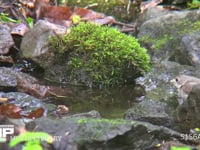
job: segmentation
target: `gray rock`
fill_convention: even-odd
[[[38,80],[26,74],[16,70],[12,69],[13,68],[0,67],[0,87],[1,91],[16,90],[17,88],[18,83],[17,85],[17,83],[19,78],[25,80],[29,81],[31,83],[36,83],[37,81]]]
[[[7,54],[12,46],[14,45],[14,42],[10,33],[10,29],[11,30],[7,25],[4,25],[0,24],[0,54]]]
[[[139,16],[137,22],[138,20],[138,25],[140,25],[144,23],[144,22],[149,20],[152,19],[159,17],[160,17],[169,13],[170,12],[166,9],[165,9],[161,6],[154,6],[156,7],[152,7],[148,9],[147,9]]]
[[[9,93],[0,92],[0,97],[2,97],[7,98],[13,100],[8,103],[12,103],[20,107],[21,108],[23,108],[23,111],[27,112],[31,112],[29,111],[34,110],[41,107],[45,108],[46,110],[51,112],[52,111],[56,109],[56,106],[53,104],[51,104],[45,103],[38,99],[34,97],[24,93],[18,92],[7,92]]]
[[[145,122],[135,121],[128,121],[120,119],[116,120],[102,119],[80,118],[70,118],[65,120],[61,119],[52,120],[47,118],[41,118],[34,121],[37,126],[37,131],[41,131],[46,132],[50,134],[55,137],[56,136],[60,136],[62,139],[55,141],[54,146],[55,150],[73,150],[77,148],[80,149],[88,149],[86,150],[101,149],[108,150],[115,149],[122,150],[127,149],[142,150],[140,149],[150,148],[154,146],[158,143],[164,140],[166,141],[174,138],[176,139],[180,139],[180,133],[176,132],[165,127],[153,125],[149,123]]]
[[[196,67],[198,67],[200,64],[200,30],[199,28],[199,32],[196,32],[192,34],[188,34],[183,37],[180,44],[180,51],[179,55],[175,55],[176,61],[180,63],[181,64],[185,64],[192,65]]]
[[[140,28],[139,31],[138,37],[143,45],[148,49],[150,53],[152,53],[153,60],[159,59],[160,60],[164,59],[168,59],[174,54],[175,50],[179,47],[182,37],[186,35],[187,34],[196,32],[198,29],[195,28],[194,25],[195,22],[199,21],[200,17],[200,11],[198,10],[195,10],[191,11],[176,11],[170,12],[161,16],[156,17],[148,20],[143,23]]]
[[[43,20],[39,20],[29,32],[23,37],[21,45],[22,56],[26,58],[33,58],[41,56],[41,55],[46,53],[48,50],[48,48],[47,41],[50,36],[54,36],[59,34],[63,34],[67,32],[66,28],[62,26],[53,24]]]
[[[170,118],[166,111],[167,111],[167,104],[162,102],[158,102],[151,100],[153,101],[147,100],[149,101],[143,101],[134,106],[128,110],[125,114],[124,118],[128,120],[135,120],[148,122],[153,124],[165,126],[169,126],[170,124]]]

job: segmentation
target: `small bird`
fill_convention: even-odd
[[[194,86],[198,84],[200,84],[200,79],[192,76],[184,75],[179,75],[174,78],[175,79],[170,80],[170,83],[174,85],[177,88],[178,92],[178,96],[184,99],[185,100],[187,99],[189,94],[191,91],[193,87]]]

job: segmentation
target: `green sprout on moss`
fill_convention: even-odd
[[[71,29],[70,33],[65,35],[60,38],[53,37],[50,41],[51,44],[54,49],[59,49],[59,53],[63,55],[65,52],[68,53],[68,59],[67,66],[71,71],[69,80],[73,82],[74,81],[82,82],[90,86],[90,85],[111,86],[126,83],[128,78],[134,79],[139,76],[150,70],[150,60],[149,56],[144,48],[140,47],[137,39],[133,37],[120,32],[116,29],[106,26],[101,26],[89,23],[81,23],[75,27]]]
[[[51,144],[52,142],[53,144],[53,139],[49,134],[42,132],[26,132],[23,134],[21,134],[16,137],[15,137],[10,141],[9,146],[11,148],[15,147],[16,145],[21,143],[24,142],[25,142],[25,144],[22,150],[43,150],[42,146],[41,145],[41,141],[46,141],[46,142]]]

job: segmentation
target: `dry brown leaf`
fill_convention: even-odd
[[[21,118],[20,111],[21,113],[22,109],[14,104],[2,104],[4,105],[0,105],[0,114],[10,118],[16,118],[14,119]]]
[[[33,119],[37,118],[42,117],[45,111],[44,108],[39,108],[35,110],[26,115],[23,115],[28,118]]]

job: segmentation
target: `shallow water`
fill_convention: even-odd
[[[63,98],[53,97],[50,98],[50,103],[52,103],[58,105],[64,105],[68,106],[70,110],[70,114],[80,113],[89,111],[94,110],[98,111],[102,117],[107,118],[122,118],[127,109],[131,108],[136,102],[137,104],[136,98],[141,95],[136,87],[132,85],[127,85],[129,86],[117,87],[109,88],[101,90],[99,89],[92,89],[84,87],[69,87],[66,89],[66,93],[64,93],[65,89],[61,92],[67,96]]]

